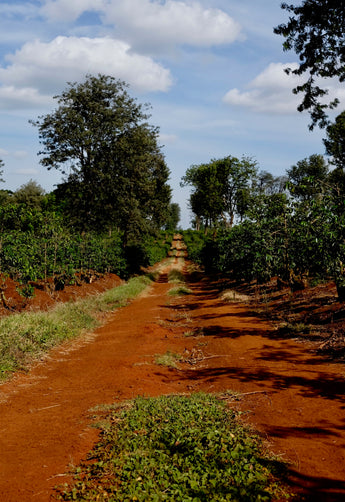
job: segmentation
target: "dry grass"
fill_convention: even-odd
[[[251,299],[248,295],[242,294],[234,290],[229,289],[224,291],[220,294],[220,298],[224,301],[229,302],[244,303],[248,303]]]
[[[89,332],[99,325],[104,317],[105,313],[127,304],[129,300],[137,296],[144,291],[151,282],[146,276],[131,278],[127,283],[100,294],[90,296],[79,300],[58,305],[50,311],[44,312],[25,312],[0,319],[0,380],[6,379],[13,372],[20,369],[26,369],[35,360],[41,357],[53,347],[66,340],[74,338],[81,334]]]

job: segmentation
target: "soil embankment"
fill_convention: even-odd
[[[66,344],[52,351],[47,359],[36,366],[26,375],[19,375],[0,387],[0,492],[2,501],[48,501],[54,492],[54,486],[67,481],[66,471],[69,465],[75,465],[84,457],[97,439],[97,429],[91,428],[93,407],[138,396],[200,391],[213,392],[232,390],[241,394],[241,399],[233,404],[251,412],[245,414],[245,420],[255,425],[268,440],[272,449],[290,463],[293,483],[314,501],[339,501],[345,499],[345,417],[344,413],[345,369],[342,364],[330,364],[308,351],[305,344],[281,338],[270,324],[251,315],[244,305],[226,302],[220,298],[217,283],[204,278],[188,282],[193,294],[181,297],[168,297],[169,288],[166,271],[143,295],[126,307],[115,312],[107,324],[91,335]],[[155,354],[163,354],[169,351],[182,354],[184,359],[178,370],[155,365]],[[181,262],[182,258],[174,258],[175,262]]]

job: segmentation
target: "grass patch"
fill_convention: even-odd
[[[221,298],[223,301],[232,302],[241,302],[245,303],[251,300],[251,299],[248,295],[242,294],[234,290],[229,290],[222,291]]]
[[[188,295],[192,293],[191,289],[190,289],[186,286],[182,285],[177,287],[176,287],[169,290],[168,294],[171,296],[177,296]]]
[[[168,274],[168,282],[173,283],[182,283],[185,281],[184,274],[179,270],[175,268],[171,270],[170,270]]]
[[[178,354],[172,353],[171,351],[167,351],[165,354],[159,355],[155,355],[155,364],[171,368],[177,368],[177,362],[181,361],[182,360],[182,356]]]
[[[0,379],[4,379],[13,371],[26,369],[33,360],[38,358],[49,349],[65,340],[73,338],[85,331],[93,329],[100,324],[99,319],[101,313],[109,311],[124,305],[144,290],[151,281],[145,276],[130,279],[127,283],[100,294],[76,301],[62,304],[47,312],[32,312],[16,314],[0,319]]]
[[[213,396],[205,394],[195,394],[191,396],[167,396],[146,399],[138,398],[120,412],[112,411],[108,417],[109,426],[103,430],[101,441],[91,453],[88,462],[79,466],[73,486],[64,485],[58,492],[59,500],[100,501],[150,501],[199,502],[220,501],[261,502],[288,498],[277,479],[283,474],[283,465],[275,459],[264,454],[259,439],[248,432],[240,423],[236,412],[228,409],[222,401]]]
[[[175,268],[168,273],[168,282],[171,283],[175,283],[177,286],[169,290],[168,294],[171,296],[186,295],[190,294],[192,293],[191,289],[188,288],[185,282],[185,278],[183,273],[179,269]]]
[[[197,329],[192,329],[185,332],[184,332],[183,336],[187,338],[190,337],[195,337],[204,336],[204,329],[202,328],[195,328]]]

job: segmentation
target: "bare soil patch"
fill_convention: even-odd
[[[222,298],[221,293],[230,286],[222,280],[192,273],[187,279],[192,294],[176,297],[169,296],[168,292],[172,285],[167,282],[168,267],[146,293],[112,315],[107,323],[93,334],[65,344],[53,350],[45,360],[37,364],[26,374],[18,374],[10,381],[0,387],[0,492],[2,501],[46,501],[54,498],[54,487],[68,480],[68,466],[79,464],[98,438],[98,429],[91,427],[94,406],[122,401],[140,395],[156,395],[200,391],[212,392],[237,391],[239,399],[230,398],[231,404],[245,411],[244,420],[259,429],[270,448],[290,464],[290,481],[300,500],[335,501],[345,500],[345,417],[344,413],[345,369],[342,363],[328,360],[317,352],[319,340],[292,338],[281,332],[275,324],[253,313],[253,302],[239,303]],[[176,369],[155,364],[155,355],[169,352],[182,355]],[[275,313],[282,315],[283,303],[281,297]],[[255,299],[255,291],[242,291]]]

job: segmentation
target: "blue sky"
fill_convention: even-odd
[[[191,217],[187,204],[189,189],[179,187],[180,180],[189,166],[228,156],[250,156],[256,159],[260,168],[279,176],[298,161],[314,153],[324,154],[323,142],[324,131],[308,132],[309,116],[295,111],[299,100],[291,91],[298,81],[284,73],[284,67],[296,64],[296,54],[282,52],[282,38],[273,34],[273,27],[287,20],[286,13],[280,7],[280,0],[126,0],[58,0],[0,1],[0,157],[5,163],[3,188],[14,190],[33,178],[48,192],[62,179],[58,171],[48,171],[40,165],[37,153],[40,149],[37,130],[27,122],[54,110],[55,102],[51,97],[62,93],[68,81],[82,81],[87,73],[104,73],[126,81],[130,86],[130,91],[141,103],[150,102],[152,106],[151,123],[159,127],[166,161],[171,171],[170,183],[173,189],[173,200],[181,206],[183,227],[188,227]],[[345,104],[345,91],[337,83],[328,82],[331,97],[337,97]],[[344,109],[340,104],[337,114]]]

